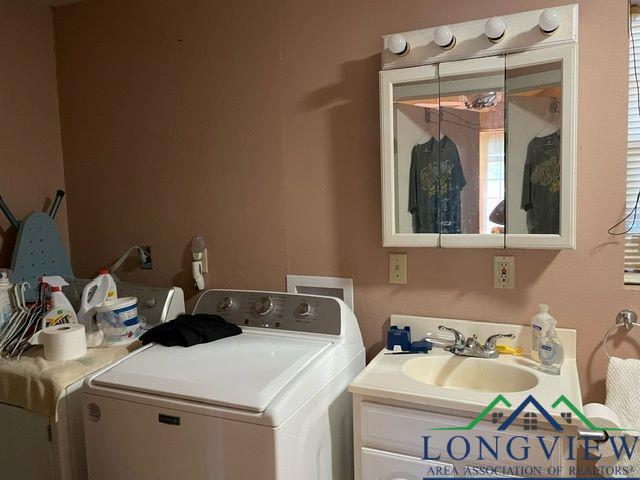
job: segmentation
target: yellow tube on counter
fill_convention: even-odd
[[[523,351],[521,347],[514,347],[502,345],[498,345],[497,344],[496,349],[500,354],[508,354],[518,356],[522,355]]]

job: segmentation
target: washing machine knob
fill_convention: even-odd
[[[218,304],[218,310],[223,311],[227,311],[231,309],[234,305],[233,299],[229,296],[225,296]]]
[[[274,306],[273,299],[267,296],[257,298],[255,305],[255,312],[261,315],[265,315],[271,312]]]
[[[296,314],[299,316],[306,317],[311,315],[311,307],[309,303],[305,302],[302,302],[296,309]]]
[[[147,308],[152,308],[154,307],[156,303],[156,299],[154,297],[150,297],[146,299],[145,299],[143,303],[143,305]]]

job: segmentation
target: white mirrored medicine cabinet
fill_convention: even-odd
[[[384,36],[380,88],[383,244],[388,247],[575,249],[577,126],[577,5],[565,5],[546,11],[540,10]],[[557,24],[553,32],[544,31],[541,26],[545,15]],[[492,39],[488,36],[497,25],[500,38]]]

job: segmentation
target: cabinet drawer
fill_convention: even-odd
[[[542,431],[534,432],[513,428],[506,431],[497,431],[497,426],[487,422],[480,422],[470,431],[439,431],[434,429],[446,427],[461,427],[467,425],[471,419],[435,413],[363,402],[361,410],[361,439],[364,446],[406,454],[420,458],[424,455],[425,442],[423,436],[429,436],[429,457],[440,455],[444,459],[448,457],[448,444],[453,437],[460,437],[451,442],[450,448],[455,458],[462,458],[467,447],[464,438],[469,442],[469,453],[465,459],[472,462],[478,458],[480,444],[479,437],[483,437],[492,446],[497,446],[499,464],[516,464],[521,462],[512,460],[506,449],[511,439],[512,452],[519,454],[528,439],[513,437],[528,437],[530,447],[527,463],[535,465],[562,465],[563,442],[560,438],[549,461],[535,436],[548,435],[542,440],[550,452],[554,443],[551,433]],[[489,454],[485,444],[483,451],[485,457]]]
[[[361,480],[420,480],[431,477],[450,477],[453,468],[450,464],[432,461],[423,461],[418,458],[402,455],[366,448],[361,448],[362,471]]]

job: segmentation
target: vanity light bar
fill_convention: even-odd
[[[454,59],[479,57],[569,43],[577,41],[578,4],[571,4],[552,8],[536,10],[472,21],[388,35],[383,37],[382,70],[429,64]]]

